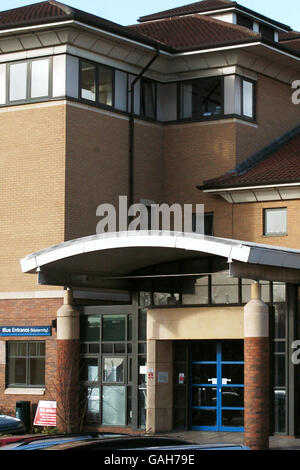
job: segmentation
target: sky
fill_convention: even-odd
[[[136,23],[138,18],[145,15],[165,10],[192,3],[196,0],[153,0],[149,1],[133,0],[60,0],[61,2],[74,7],[97,15],[123,25],[128,25]],[[290,26],[295,30],[300,31],[300,0],[239,0],[238,3],[273,19]],[[10,9],[32,4],[37,3],[42,0],[0,0],[0,11],[4,11]]]

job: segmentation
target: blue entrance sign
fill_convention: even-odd
[[[51,326],[1,326],[0,329],[0,336],[51,336]]]

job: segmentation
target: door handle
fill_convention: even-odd
[[[217,378],[212,378],[207,380],[209,381],[207,382],[213,382],[211,383],[215,385],[216,383],[217,385]]]

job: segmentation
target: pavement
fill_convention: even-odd
[[[176,437],[201,444],[237,444],[244,445],[244,433],[236,432],[224,432],[190,431],[173,431],[173,432],[165,434],[164,435]],[[288,436],[274,435],[275,436],[270,436],[269,443],[270,450],[300,450],[300,438],[296,438]]]

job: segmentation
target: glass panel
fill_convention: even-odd
[[[222,379],[229,379],[227,384],[243,384],[244,382],[244,365],[230,364],[224,364],[223,362],[222,367]]]
[[[274,307],[274,339],[284,339],[286,336],[286,304],[275,304]]]
[[[287,232],[287,208],[281,208],[277,209],[264,209],[264,235],[285,235]]]
[[[174,405],[172,406],[179,408],[185,407],[187,402],[186,391],[186,387],[181,387],[177,385],[178,386],[174,387]],[[197,404],[194,406],[198,406]]]
[[[128,341],[132,341],[132,315],[128,315],[128,327],[127,334],[128,338],[127,339]]]
[[[104,386],[102,394],[102,425],[119,425],[124,426],[126,423],[126,391],[125,386]]]
[[[192,390],[192,406],[208,406],[213,407],[217,406],[217,389],[214,387],[193,387]]]
[[[139,312],[139,340],[146,340],[147,314],[147,310],[145,309],[141,309]]]
[[[193,409],[192,412],[192,425],[195,426],[216,426],[216,418],[217,414],[216,410],[205,410]]]
[[[222,113],[222,91],[221,80],[218,76],[217,78],[210,78],[198,80],[186,83],[181,83],[180,92],[180,118],[186,118],[209,117],[214,115],[218,115]]]
[[[154,293],[153,296],[153,301],[155,306],[164,305],[175,305],[179,303],[179,294],[165,293]]]
[[[209,281],[209,276],[204,276],[195,280],[190,280],[189,282],[191,287],[192,293],[184,293],[182,296],[182,304],[208,304],[209,300],[209,293],[208,289]],[[187,282],[184,283],[187,289]]]
[[[105,354],[112,353],[113,353],[113,344],[103,344],[102,347],[102,353],[107,353]]]
[[[99,68],[99,102],[107,106],[112,106],[113,104],[113,91],[114,73],[113,69],[111,69],[102,65]]]
[[[225,427],[243,427],[244,425],[244,411],[242,410],[222,410],[222,425]]]
[[[38,343],[32,342],[30,343],[29,344],[29,355],[32,356],[36,356],[37,354],[37,347]]]
[[[25,61],[24,63],[12,64],[10,66],[10,81],[9,100],[12,101],[25,100],[27,97],[27,64]]]
[[[222,361],[244,361],[244,342],[242,341],[237,341],[231,340],[233,341],[226,341],[222,342]]]
[[[274,282],[273,285],[273,302],[285,302],[286,300],[286,284],[284,283],[278,283]]]
[[[147,375],[148,374],[141,373],[141,370],[146,370],[144,369],[146,366],[146,356],[139,355],[138,358],[138,384],[142,386],[142,387],[146,387]]]
[[[286,371],[285,362],[285,355],[275,355],[273,356],[274,366],[274,383],[275,387],[284,387],[286,382],[285,375],[285,369]]]
[[[152,302],[151,299],[151,293],[149,292],[140,292],[139,301],[140,306],[146,306],[144,307],[150,306]]]
[[[242,279],[242,303],[248,303],[251,299],[251,285],[254,281],[247,279]],[[267,303],[270,302],[270,284],[269,282],[263,281],[264,282],[260,282],[261,286],[261,296],[263,301]]]
[[[9,342],[8,345],[8,350],[9,356],[17,356],[18,354],[18,343],[16,342]]]
[[[39,350],[39,355],[41,356],[45,356],[46,350],[45,342],[40,342],[39,344],[38,342]]]
[[[154,120],[155,116],[155,83],[150,81],[147,81],[142,79],[141,82],[141,115],[145,117],[153,118]]]
[[[248,117],[253,118],[253,83],[245,80],[243,80],[243,115]]]
[[[179,361],[186,361],[187,359],[187,345],[185,342],[181,341],[176,341],[174,344],[173,348],[174,352],[174,357],[175,363]]]
[[[103,334],[102,341],[125,341],[126,319],[126,315],[103,315]]]
[[[124,382],[124,358],[110,357],[108,358],[104,358],[103,361],[103,382],[108,382],[112,383],[117,382],[115,383],[120,383]]]
[[[10,358],[9,361],[9,385],[26,385],[26,358]]]
[[[192,354],[192,361],[216,361],[217,359],[217,355],[216,342],[214,341],[202,341],[200,342],[194,342],[193,341],[191,350]]]
[[[88,388],[87,391],[87,411],[86,420],[89,422],[98,422],[100,425],[100,392],[99,388]]]
[[[130,425],[132,424],[132,418],[133,414],[132,407],[132,387],[127,387],[127,424]]]
[[[283,390],[274,390],[274,431],[277,432],[284,433],[286,430],[286,392]]]
[[[244,388],[242,387],[222,387],[222,406],[225,407],[244,407]]]
[[[99,341],[100,339],[100,316],[81,316],[81,322],[80,326],[81,338],[82,341]]]
[[[195,384],[213,384],[214,380],[212,380],[217,378],[217,369],[215,364],[193,364],[192,367],[192,383]]]
[[[146,426],[146,388],[141,388],[140,386],[138,393],[138,409],[139,425],[141,428],[145,428]]]
[[[29,371],[30,369],[29,385],[36,386],[40,386],[45,384],[45,359],[43,358],[33,358],[29,359]]]
[[[44,59],[40,60],[36,60],[32,62],[31,67],[31,98],[46,97],[49,95],[49,59]]]
[[[92,101],[96,101],[96,83],[95,85],[96,79],[95,80],[96,75],[96,70],[95,66],[87,62],[82,61],[81,64],[81,97],[88,100]]]
[[[125,353],[125,343],[119,343],[114,345],[114,353],[120,353],[118,354],[122,353]]]
[[[273,353],[285,353],[286,351],[286,345],[285,341],[275,341],[277,342],[273,342]]]
[[[98,381],[98,359],[96,358],[83,358],[85,359],[81,359],[81,379],[84,381],[89,381],[91,382]]]
[[[89,344],[88,350],[90,354],[98,354],[100,351],[100,345],[98,344]]]
[[[217,273],[212,275],[212,303],[219,304],[227,304],[238,303],[239,297],[238,279],[229,277],[228,271]]]
[[[139,343],[138,346],[138,353],[146,354],[147,352],[147,343]]]

